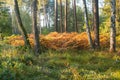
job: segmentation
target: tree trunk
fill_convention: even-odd
[[[40,52],[41,54],[40,47],[39,36],[39,32],[37,26],[37,0],[34,0],[33,3],[33,17],[32,15],[33,19],[32,17],[33,26],[33,30],[34,38],[34,43],[35,53],[37,56]]]
[[[58,32],[58,0],[55,0],[55,31]]]
[[[45,0],[43,0],[43,4],[44,14],[44,22],[46,29],[48,28],[47,23],[47,16],[46,9]]]
[[[60,31],[63,32],[62,20],[62,0],[60,0]]]
[[[91,48],[93,49],[94,48],[91,35],[89,26],[88,21],[88,15],[87,11],[86,0],[83,0],[84,12],[85,17],[84,15],[86,26],[86,31],[88,36],[88,40]]]
[[[94,17],[94,22],[93,20],[94,24],[94,29],[95,39],[95,43],[94,43],[96,48],[99,48],[100,47],[99,36],[99,11],[98,0],[94,0],[93,2],[94,10],[94,15],[93,13]]]
[[[29,40],[27,34],[27,33],[24,27],[21,19],[18,5],[18,1],[16,0],[14,0],[14,5],[15,3],[14,8],[15,12],[18,24],[20,25],[18,26],[22,35],[24,39],[25,45],[26,46],[29,48],[31,48],[31,46],[29,42]]]
[[[94,0],[92,0],[91,4],[92,2],[92,15],[93,13],[92,19],[92,23],[91,30],[94,31]]]
[[[78,32],[77,21],[76,8],[76,0],[74,0],[74,7],[73,5],[74,9],[74,23],[75,31]]]
[[[120,0],[116,0],[116,31],[117,29],[116,34],[119,34],[120,33],[119,29],[120,31],[120,6],[119,8],[120,4]]]
[[[65,1],[65,18],[64,22],[65,20],[64,25],[64,32],[67,32],[67,5],[68,1],[66,0]]]
[[[115,22],[116,16],[116,1],[115,0],[111,0],[111,21],[110,34],[110,50],[111,52],[115,52],[116,50],[116,29],[115,24],[116,26]]]
[[[39,23],[38,28],[40,36],[41,34],[41,15],[42,14],[38,13]]]
[[[48,26],[50,30],[50,14],[48,14]]]

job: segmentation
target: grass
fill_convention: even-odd
[[[75,51],[71,50],[62,52],[58,51],[49,50],[45,52],[38,56],[36,56],[32,53],[29,53],[29,51],[23,51],[23,49],[16,48],[12,46],[4,44],[1,44],[0,47],[0,80],[120,80],[120,57],[114,54],[111,54],[107,52],[103,51],[84,51],[86,50]]]

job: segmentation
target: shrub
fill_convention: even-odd
[[[88,39],[86,32],[84,32],[80,34],[74,32],[70,33],[61,33],[53,32],[47,35],[40,35],[40,40],[42,48],[49,49],[60,50],[75,49],[87,49],[89,48],[89,44]],[[24,44],[24,42],[22,36],[13,36],[15,35],[8,37],[6,38],[8,43],[14,46],[23,46]],[[109,39],[108,34],[101,34],[100,37],[100,45],[103,47],[109,47]],[[34,42],[33,38],[34,38],[33,34],[29,34],[28,36],[29,36],[30,43],[33,47],[34,44]],[[92,38],[94,43],[94,35],[92,32]]]

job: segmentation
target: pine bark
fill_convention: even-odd
[[[110,34],[110,52],[115,52],[116,50],[116,22],[115,24],[116,16],[116,1],[115,0],[111,0],[111,21]]]
[[[93,9],[94,20],[93,18],[94,22],[93,20],[94,24],[94,29],[95,39],[95,43],[94,43],[96,48],[99,48],[100,47],[99,34],[99,9],[98,0],[93,0],[93,4],[94,10]]]
[[[62,11],[62,0],[60,0],[60,31],[63,32],[62,19],[62,14],[63,16]]]
[[[83,0],[84,11],[84,15],[86,26],[86,31],[88,36],[88,40],[90,45],[90,48],[93,49],[94,48],[91,35],[89,26],[88,21],[88,15],[86,3],[86,0]]]
[[[64,32],[67,32],[67,25],[68,27],[67,22],[67,6],[68,2],[69,1],[65,0],[65,14],[64,27]]]
[[[35,53],[37,56],[40,52],[41,53],[40,47],[39,36],[39,32],[37,26],[37,0],[34,0],[33,3],[33,12],[32,19],[33,27],[34,41],[34,45]]]
[[[20,13],[18,5],[18,1],[16,0],[14,0],[14,8],[16,16],[17,21],[19,25],[20,26],[18,26],[21,33],[24,39],[25,45],[26,47],[31,48],[31,46],[28,38],[27,33],[22,22],[20,15]]]
[[[76,8],[76,0],[73,1],[74,5],[73,8],[74,6],[74,23],[75,31],[78,32],[77,21]]]
[[[92,19],[92,23],[91,30],[94,31],[94,0],[92,0],[92,15],[93,13]]]
[[[55,31],[58,32],[58,0],[55,0]]]

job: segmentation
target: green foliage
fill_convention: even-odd
[[[26,11],[21,9],[20,11],[21,13],[21,17],[23,24],[24,25],[26,30],[28,33],[32,33],[32,22],[30,14]]]
[[[12,31],[11,26],[11,19],[9,11],[9,9],[5,7],[1,7],[3,8],[0,8],[0,34],[4,35],[2,36],[10,35]]]
[[[47,27],[42,27],[41,30],[41,34],[48,35],[46,34],[50,34],[49,33],[54,31],[54,27],[46,28]]]
[[[30,51],[22,49],[22,47],[18,48],[18,47],[16,48],[9,45],[6,45],[2,43],[0,43],[0,49],[2,49],[0,52],[0,80],[34,80],[32,79],[39,80],[92,80],[96,79],[101,80],[119,80],[120,78],[120,72],[119,74],[120,68],[120,60],[119,62],[120,57],[117,55],[107,53],[103,51],[86,51],[82,50],[78,51],[74,50],[62,51],[57,51],[49,50],[38,56],[33,55]]]
[[[3,80],[15,80],[15,74],[11,72],[11,71],[7,69],[3,69],[3,70],[0,74],[0,79]]]

